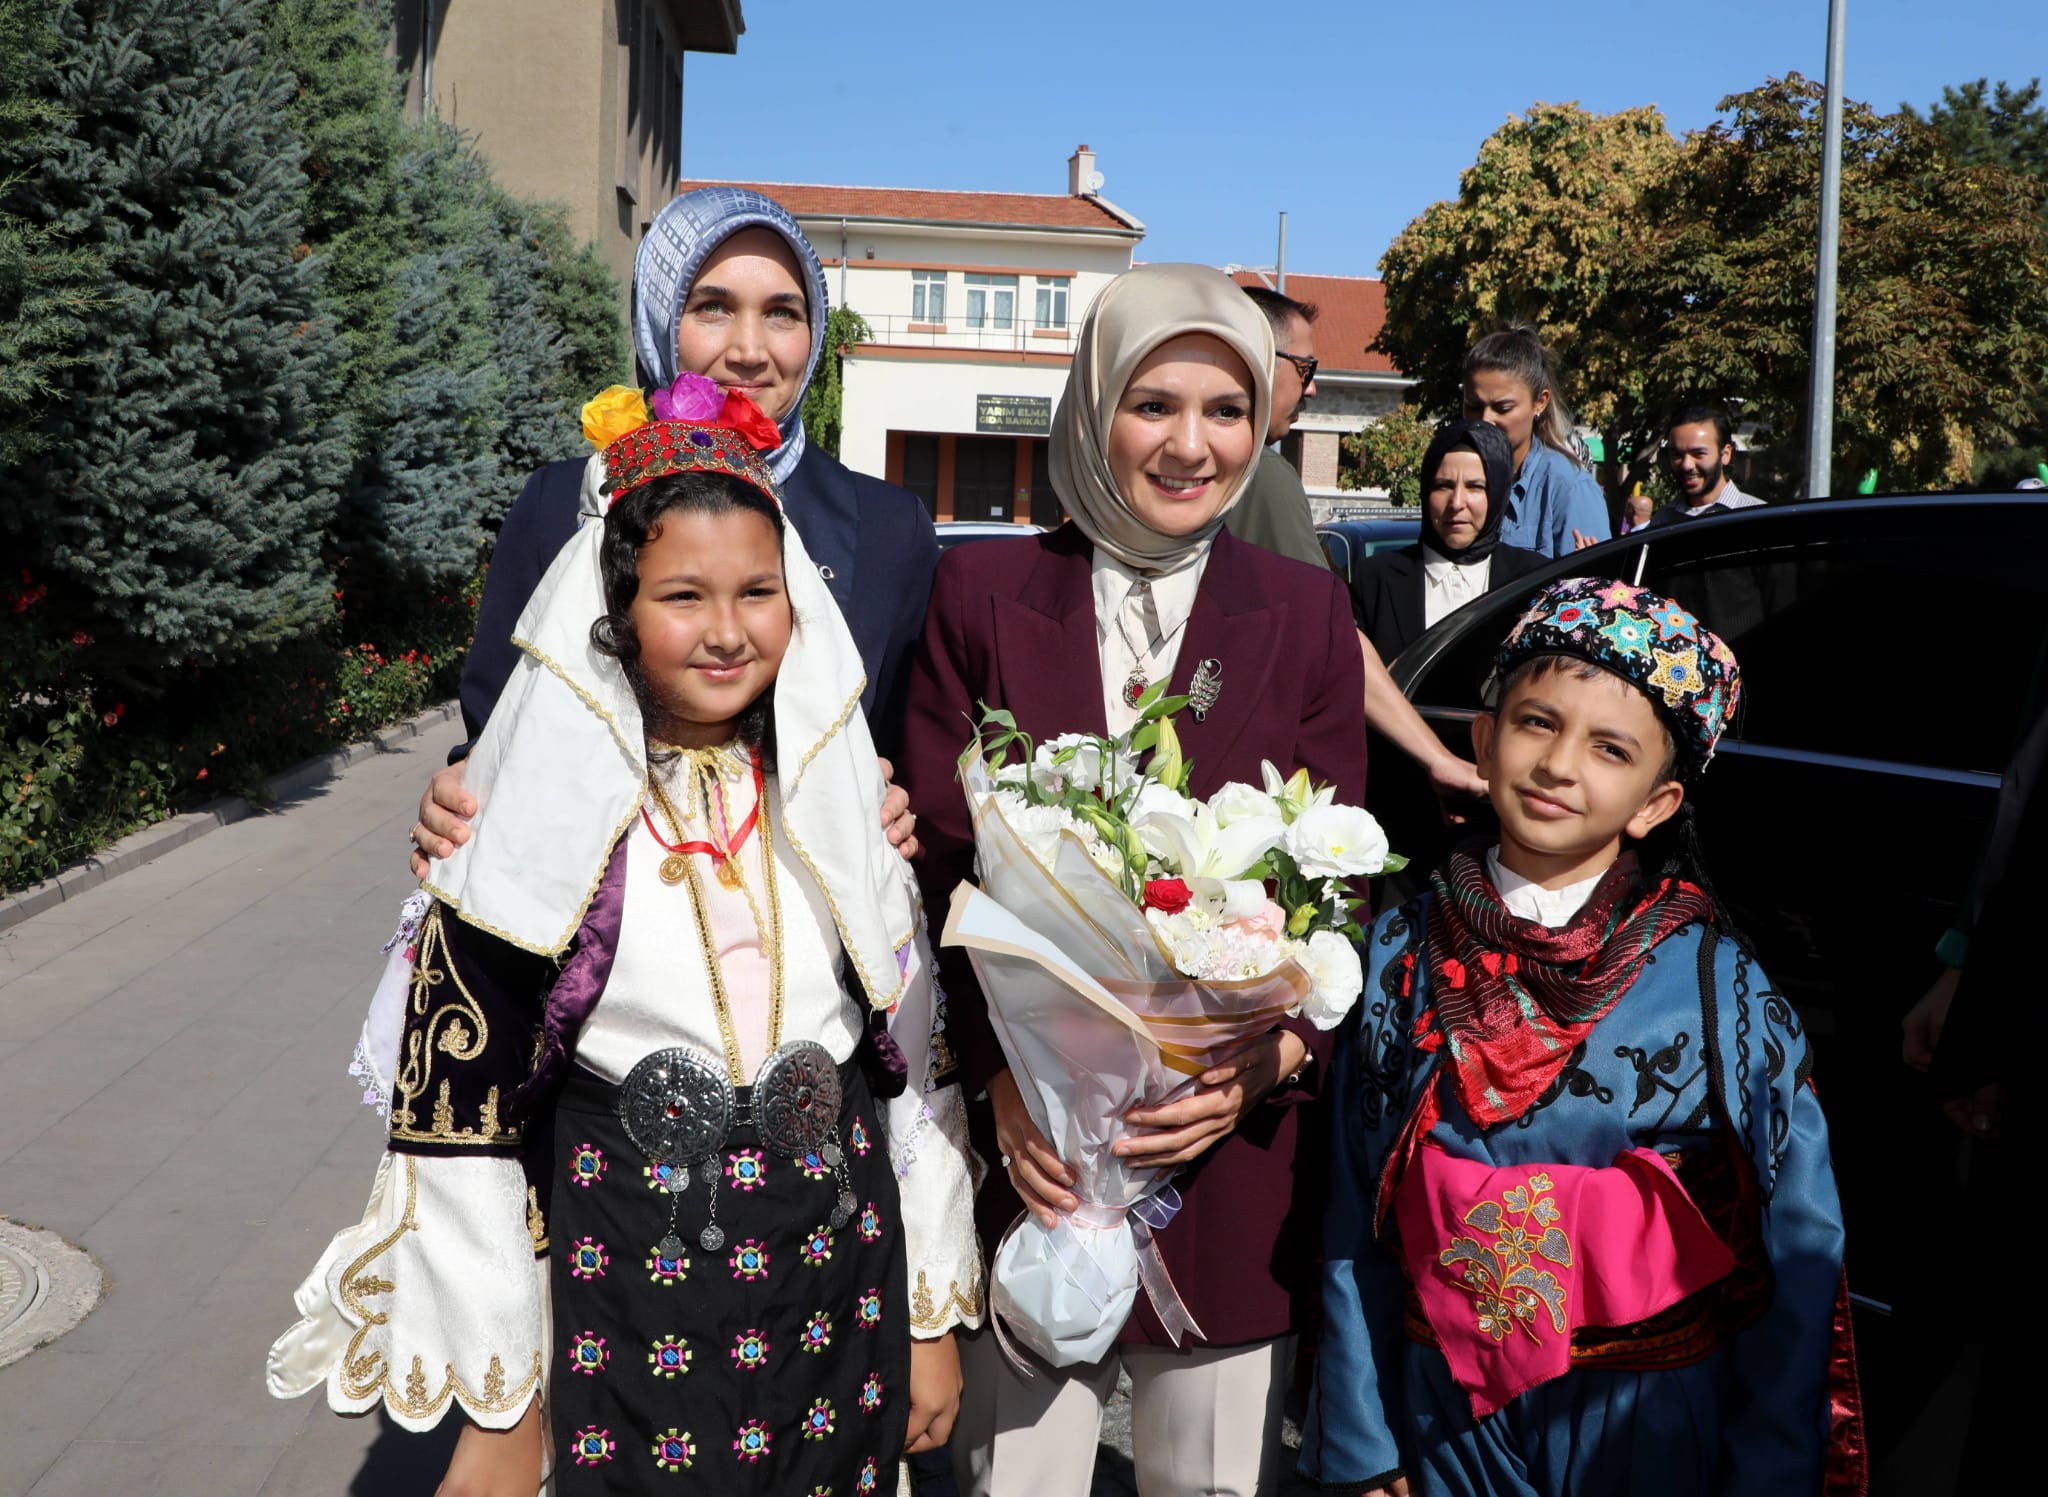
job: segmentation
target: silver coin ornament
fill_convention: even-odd
[[[706,1252],[716,1253],[722,1249],[725,1241],[725,1235],[722,1229],[713,1223],[703,1228],[699,1238],[700,1244]]]
[[[843,1160],[843,1153],[836,1141],[826,1143],[821,1152],[821,1158],[828,1167],[835,1169],[839,1167]]]
[[[843,1228],[853,1215],[856,1203],[852,1192],[842,1186],[831,1214],[831,1224],[835,1230]]]
[[[680,1258],[684,1247],[683,1240],[672,1232],[660,1239],[657,1250],[660,1257],[672,1262]]]
[[[679,1047],[653,1052],[636,1064],[619,1087],[617,1108],[620,1120],[632,1142],[651,1160],[684,1162],[709,1156],[721,1146],[731,1125],[735,1098],[729,1077],[699,1051]],[[687,1176],[672,1190],[688,1186]]]
[[[673,1165],[665,1182],[665,1188],[671,1195],[680,1195],[687,1190],[691,1179],[689,1166],[685,1164]]]
[[[762,1066],[755,1079],[752,1096],[754,1116],[761,1141],[772,1153],[798,1159],[810,1152],[836,1150],[833,1140],[843,1099],[838,1069],[827,1048],[813,1041],[797,1041],[781,1046]],[[827,1162],[837,1164],[826,1151]]]

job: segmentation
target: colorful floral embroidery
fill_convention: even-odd
[[[771,1430],[763,1421],[753,1420],[741,1426],[733,1443],[733,1450],[740,1459],[756,1464],[769,1450],[771,1439]]]
[[[830,1166],[826,1163],[818,1150],[812,1150],[805,1153],[798,1162],[805,1175],[812,1179],[821,1179],[830,1173]]]
[[[574,1433],[572,1444],[576,1466],[592,1466],[604,1464],[611,1460],[616,1449],[616,1442],[611,1438],[609,1429],[599,1429],[594,1426],[588,1426]]]
[[[657,1465],[663,1471],[674,1472],[690,1467],[696,1448],[689,1433],[672,1428],[657,1437],[653,1444],[652,1453]]]
[[[590,1143],[578,1145],[572,1152],[570,1166],[571,1177],[577,1185],[587,1189],[601,1180],[608,1166],[608,1162],[600,1149]]]
[[[1538,1256],[1566,1268],[1573,1266],[1569,1237],[1558,1223],[1561,1211],[1549,1194],[1555,1189],[1547,1172],[1530,1176],[1527,1186],[1506,1190],[1499,1201],[1484,1200],[1463,1215],[1464,1223],[1493,1238],[1490,1246],[1477,1239],[1454,1236],[1437,1260],[1457,1272],[1460,1284],[1475,1299],[1478,1329],[1498,1342],[1517,1329],[1540,1341],[1534,1318],[1539,1304],[1546,1308],[1555,1333],[1567,1333],[1566,1291],[1553,1272],[1532,1266]]]
[[[763,1243],[751,1239],[742,1243],[731,1255],[730,1262],[733,1278],[745,1281],[751,1281],[764,1277],[768,1271],[770,1255]]]
[[[649,1359],[654,1375],[671,1380],[688,1371],[693,1354],[685,1339],[680,1337],[664,1337],[653,1341]]]
[[[1654,651],[1657,668],[1648,678],[1647,687],[1661,691],[1667,706],[1674,708],[1681,706],[1686,697],[1699,691],[1704,682],[1699,666],[1697,649],[1690,649],[1681,653]]]
[[[1618,581],[1612,581],[1594,591],[1593,596],[1602,608],[1610,610],[1632,609],[1643,595],[1643,589]]]
[[[828,1227],[820,1225],[807,1237],[801,1247],[802,1260],[808,1265],[817,1266],[831,1259],[834,1240],[833,1233]]]
[[[878,1211],[875,1205],[871,1202],[866,1205],[859,1220],[858,1229],[863,1241],[874,1242],[880,1237],[882,1230]]]
[[[573,1368],[576,1372],[592,1376],[603,1370],[609,1358],[605,1339],[589,1332],[574,1335],[571,1341],[568,1354]]]
[[[833,1497],[833,1488],[828,1485],[821,1484],[813,1487],[805,1497]]]
[[[860,1298],[857,1308],[857,1322],[860,1329],[868,1329],[879,1323],[881,1316],[881,1298],[879,1289],[871,1289]]]
[[[1695,638],[1696,617],[1675,603],[1667,602],[1661,606],[1652,608],[1648,615],[1660,628],[1660,640],[1669,640],[1674,638],[1691,639]]]
[[[760,1150],[741,1150],[731,1155],[725,1172],[736,1188],[745,1191],[752,1191],[763,1183],[765,1175],[765,1159]]]
[[[865,1413],[874,1413],[880,1408],[883,1395],[883,1386],[878,1374],[870,1374],[863,1383],[858,1396],[861,1410]]]
[[[643,1167],[641,1173],[648,1188],[660,1192],[667,1192],[672,1178],[680,1167],[666,1162],[658,1162]]]
[[[834,1431],[835,1427],[833,1406],[829,1398],[820,1398],[811,1405],[805,1416],[802,1433],[806,1440],[817,1440]]]
[[[876,1460],[870,1456],[865,1462],[857,1478],[856,1491],[865,1494],[875,1493],[878,1485],[878,1470]]]
[[[603,1277],[609,1261],[608,1253],[603,1244],[587,1236],[573,1244],[570,1253],[569,1272],[573,1278],[588,1281]]]
[[[646,1262],[651,1282],[667,1285],[675,1284],[685,1277],[690,1266],[690,1259],[684,1254],[671,1258],[661,1255],[658,1245],[651,1250]]]
[[[832,1322],[829,1312],[821,1311],[809,1317],[806,1323],[800,1349],[810,1352],[819,1352],[830,1345]]]
[[[1581,602],[1572,601],[1557,609],[1545,623],[1565,632],[1571,632],[1585,625],[1598,623],[1598,614]]]
[[[871,1145],[868,1134],[861,1119],[856,1117],[851,1126],[849,1133],[849,1145],[857,1155],[864,1157],[869,1153]]]
[[[1613,643],[1617,650],[1625,655],[1645,655],[1649,653],[1651,630],[1649,624],[1640,618],[1626,613],[1618,613],[1612,622],[1598,630],[1599,634]]]
[[[743,1370],[755,1370],[765,1364],[771,1346],[760,1331],[751,1329],[736,1338],[731,1354],[736,1368]]]

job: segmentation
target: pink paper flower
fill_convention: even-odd
[[[707,422],[716,420],[723,408],[724,394],[718,385],[707,377],[686,371],[680,374],[671,386],[654,392],[648,404],[655,420],[669,421],[676,420]]]

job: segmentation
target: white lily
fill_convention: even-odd
[[[1331,784],[1315,790],[1305,767],[1298,769],[1290,776],[1283,778],[1272,762],[1261,760],[1261,771],[1265,791],[1278,805],[1284,819],[1291,822],[1307,810],[1332,805],[1335,797],[1335,787]]]
[[[1132,825],[1144,847],[1182,879],[1237,880],[1284,839],[1286,827],[1278,818],[1254,817],[1224,825],[1211,808],[1198,802],[1183,802],[1186,811],[1171,807],[1147,792],[1133,808]]]

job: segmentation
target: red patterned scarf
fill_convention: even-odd
[[[1429,905],[1426,937],[1435,1025],[1418,1022],[1419,1037],[1433,1027],[1443,1037],[1448,1073],[1468,1114],[1484,1128],[1518,1118],[1551,1085],[1589,1029],[1610,1011],[1637,978],[1653,948],[1679,928],[1712,919],[1711,902],[1697,886],[1671,877],[1652,883],[1638,879],[1634,856],[1625,853],[1602,879],[1574,920],[1557,930],[1510,914],[1487,874],[1482,853],[1461,849],[1432,878],[1436,896]]]

